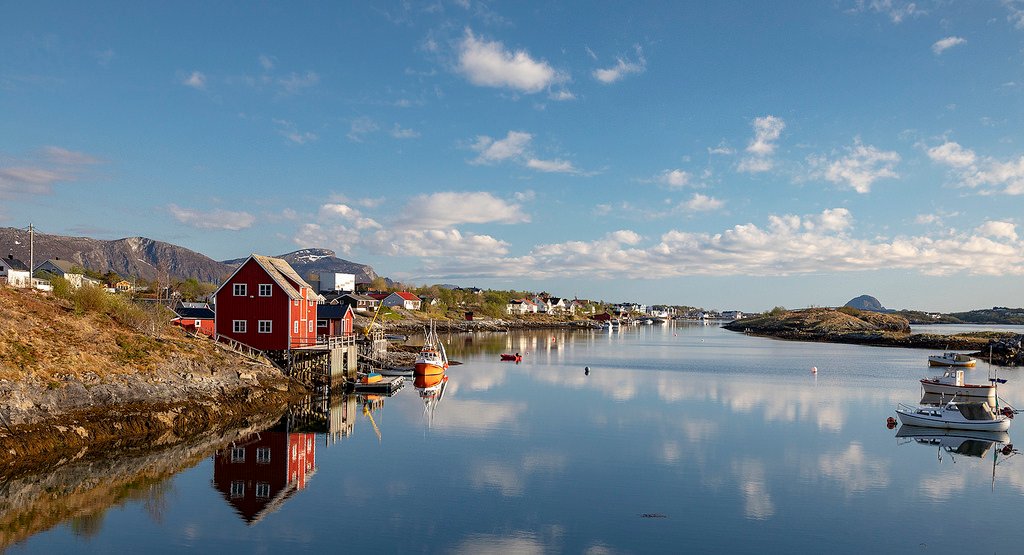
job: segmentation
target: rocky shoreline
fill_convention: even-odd
[[[952,350],[973,351],[972,356],[988,360],[991,346],[992,364],[1008,366],[1024,363],[1024,355],[1020,348],[1020,337],[1014,343],[1013,334],[997,332],[975,332],[953,335],[910,333],[910,325],[906,319],[899,316],[846,309],[813,308],[795,311],[781,311],[760,316],[738,320],[724,324],[723,328],[750,335],[787,340],[926,349],[938,351]]]

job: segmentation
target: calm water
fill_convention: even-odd
[[[334,398],[329,421],[296,411],[289,425],[253,435],[241,431],[231,445],[194,445],[188,453],[170,449],[159,461],[180,460],[181,470],[163,477],[147,474],[157,463],[145,460],[69,469],[74,491],[53,494],[55,477],[41,474],[34,482],[52,483],[33,498],[26,478],[6,491],[4,531],[9,553],[38,552],[283,552],[665,552],[696,551],[775,552],[1020,552],[1024,541],[1018,510],[1024,500],[1024,457],[1001,455],[1000,445],[949,438],[898,437],[884,425],[897,402],[916,402],[921,394],[916,380],[928,374],[926,351],[774,341],[701,326],[643,326],[616,332],[549,332],[448,337],[450,356],[464,363],[451,368],[444,397],[430,408],[410,385],[390,399]],[[1024,381],[1016,368],[999,373],[1011,381],[999,391],[1004,399],[1024,405]],[[94,493],[104,474],[119,466],[128,493]],[[498,362],[499,352],[524,353],[522,364]],[[985,381],[988,369],[984,363],[968,373],[971,382]],[[332,426],[332,433],[301,433]],[[38,515],[59,513],[50,523]]]

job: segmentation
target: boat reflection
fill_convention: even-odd
[[[213,463],[213,484],[246,523],[252,525],[276,510],[297,492],[305,489],[307,482],[316,472],[316,455],[315,434],[290,431],[287,420],[283,424],[264,432],[255,433],[217,451]]]
[[[991,448],[995,445],[1009,444],[1010,440],[1009,435],[1005,432],[960,430],[932,428],[904,425],[897,430],[896,437],[908,439],[905,443],[912,441],[921,445],[936,446],[940,451],[940,461],[942,452],[954,455],[982,458],[986,456]]]
[[[446,373],[436,374],[422,374],[418,372],[414,375],[414,387],[419,395],[424,401],[424,412],[427,417],[428,428],[432,423],[434,410],[436,406],[443,398],[449,379]]]

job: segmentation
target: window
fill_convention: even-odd
[[[233,333],[247,333],[247,320],[233,320]]]
[[[233,296],[247,296],[247,283],[234,283],[233,286]]]
[[[272,295],[272,284],[259,284],[259,290],[258,294],[262,297],[268,297]]]
[[[293,302],[293,306],[298,307],[299,305],[299,300],[294,300]]]
[[[233,447],[231,450],[231,463],[245,463],[245,447]]]
[[[264,333],[264,334],[272,332],[272,320],[258,320],[258,333]]]
[[[297,334],[299,331],[299,321],[297,320],[295,321],[294,322],[293,329],[293,333]]]
[[[245,493],[245,480],[232,480],[230,487],[230,496],[233,498],[244,497]]]
[[[257,498],[270,498],[270,486],[269,482],[257,482],[255,488],[255,494]]]
[[[317,327],[320,328],[327,328],[328,326],[328,321],[324,319],[318,319],[317,322]]]
[[[260,447],[256,449],[256,462],[259,464],[267,464],[271,462],[271,449],[268,447]]]
[[[309,320],[307,323],[307,332],[313,332],[313,320]]]

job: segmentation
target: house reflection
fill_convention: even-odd
[[[253,434],[222,449],[218,450],[214,456],[214,470],[213,485],[234,508],[238,515],[249,525],[255,524],[267,515],[275,511],[294,494],[304,489],[316,470],[316,445],[314,433],[291,432],[286,424],[263,432]]]

